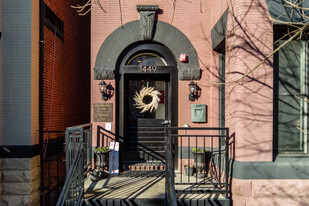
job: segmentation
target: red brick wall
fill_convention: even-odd
[[[64,130],[66,127],[86,123],[90,121],[90,46],[90,15],[83,16],[79,16],[71,6],[77,4],[82,4],[82,1],[70,0],[46,0],[45,2],[48,6],[64,23],[64,41],[57,37],[56,38],[54,33],[46,27],[44,27],[44,75],[43,79],[44,83],[44,106],[43,104],[44,112],[44,130]]]

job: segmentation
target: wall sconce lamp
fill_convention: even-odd
[[[99,84],[101,93],[102,93],[102,100],[107,101],[108,99],[107,89],[107,85],[106,85],[105,81],[102,80]]]
[[[189,86],[189,93],[190,91],[189,95],[189,99],[190,101],[194,101],[195,100],[196,88],[196,83],[195,83],[192,81],[191,81],[188,86]]]

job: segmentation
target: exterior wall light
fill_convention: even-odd
[[[107,101],[108,99],[107,89],[107,85],[106,85],[105,81],[102,80],[99,84],[101,93],[102,93],[102,100]]]
[[[189,86],[189,93],[190,91],[189,95],[189,99],[190,101],[194,101],[195,100],[196,88],[196,83],[195,83],[192,81],[191,81],[188,86]]]

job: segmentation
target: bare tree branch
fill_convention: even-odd
[[[91,11],[92,7],[96,6],[94,5],[99,5],[100,8],[106,13],[106,12],[100,2],[100,0],[89,0],[83,5],[81,5],[77,4],[76,6],[70,6],[73,8],[77,10],[78,15],[84,16],[85,15]]]
[[[308,132],[302,129],[298,126],[296,128],[302,132],[306,134],[309,134]]]
[[[293,27],[296,29],[290,32],[289,32],[282,37],[274,43],[277,43],[284,38],[290,35],[289,39],[279,46],[268,55],[255,66],[247,72],[237,79],[225,82],[215,82],[208,80],[211,84],[219,85],[226,84],[230,84],[237,83],[242,80],[250,74],[256,70],[262,65],[271,57],[282,48],[286,45],[293,40],[298,39],[296,40],[301,40],[301,38],[305,32],[305,30],[309,28],[309,22],[304,22],[306,21],[300,22],[287,22],[272,18],[272,17],[268,16],[268,17],[271,21]],[[306,8],[299,6],[303,1],[298,4],[293,3],[286,0],[283,1],[288,4],[287,6],[299,9],[305,10],[309,10],[309,8]],[[307,19],[309,20],[309,17],[303,14],[300,14],[303,16]],[[278,18],[283,15],[287,13],[282,13]]]
[[[260,67],[262,65],[271,57],[282,48],[297,37],[302,34],[303,31],[308,28],[309,24],[309,22],[305,24],[300,28],[296,31],[295,30],[295,34],[282,44],[274,50],[262,60],[255,66],[246,73],[241,76],[242,77],[237,78],[237,79],[222,83],[220,82],[215,82],[209,81],[213,84],[221,85],[222,84],[229,84],[236,83],[243,79]]]
[[[308,99],[306,98],[302,98],[295,94],[294,97],[299,100],[303,102],[309,103]]]
[[[297,4],[290,2],[286,0],[283,1],[291,6],[290,7],[299,9],[304,10],[309,10],[309,8],[304,8],[306,7],[297,6],[304,2],[305,1],[302,1]]]

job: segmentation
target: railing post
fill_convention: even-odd
[[[177,204],[176,195],[174,185],[175,184],[174,177],[174,169],[172,165],[171,156],[172,156],[171,144],[171,137],[168,136],[169,132],[167,126],[163,129],[165,129],[165,152],[166,156],[165,165],[165,173],[166,171],[165,180],[165,185],[166,205],[176,206]]]
[[[165,203],[166,201],[165,205],[168,205],[168,177],[169,179],[168,174],[168,168],[167,163],[168,165],[168,160],[167,156],[168,151],[167,147],[168,149],[168,135],[166,126],[164,126],[165,135],[164,140],[165,138]]]
[[[85,148],[85,147],[84,141],[86,137],[85,133],[85,129],[83,128],[80,129],[81,138],[81,142],[80,143],[82,144],[81,151],[82,149],[81,154],[81,158],[79,166],[79,173],[78,178],[79,176],[78,180],[79,184],[78,185],[78,190],[83,194],[79,194],[79,195],[83,195],[84,189],[83,190],[84,186],[84,183],[83,185],[84,179],[84,157],[85,149],[88,149],[87,148],[87,147]]]
[[[228,193],[229,189],[228,191],[229,183],[228,185],[229,177],[229,130],[227,127],[226,131],[226,135],[225,142],[226,142],[225,149],[226,153],[225,151],[225,180],[226,178],[225,183],[225,187],[226,191],[225,194],[225,198],[228,198]]]
[[[221,152],[222,154],[221,146],[222,144],[221,137],[219,137],[219,146],[218,144],[219,148],[219,152],[218,163],[219,167],[218,172],[219,170],[219,176],[218,180],[219,182],[220,188],[222,188],[221,185],[221,172],[222,174],[221,169],[222,169],[221,166],[221,157],[222,159]]]
[[[69,131],[67,128],[65,132],[65,136],[66,152],[66,174],[68,174],[69,170],[70,160],[71,162],[70,153],[70,146],[69,135]]]
[[[59,199],[58,198],[57,206],[68,205],[83,205],[84,181],[85,174],[83,170],[88,168],[83,165],[88,165],[88,157],[89,151],[91,140],[88,139],[92,137],[87,133],[90,132],[90,134],[92,129],[91,124],[82,125],[68,128],[67,127],[66,132],[66,166],[67,175],[64,186],[62,189]]]

